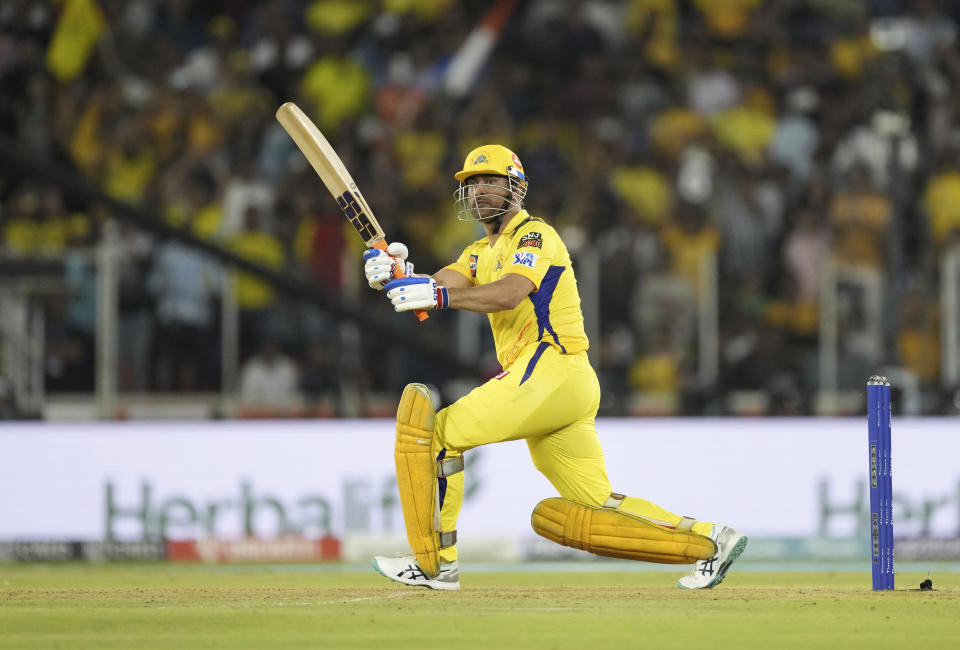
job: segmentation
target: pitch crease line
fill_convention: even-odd
[[[398,592],[398,593],[382,596],[373,596],[353,598],[318,602],[317,605],[340,604],[362,601],[392,599],[409,595],[412,592]]]

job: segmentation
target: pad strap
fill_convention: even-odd
[[[457,533],[456,529],[451,531],[441,532],[439,534],[439,548],[445,548],[450,547],[455,545],[457,541]]]
[[[682,516],[680,522],[676,526],[676,530],[681,531],[692,531],[693,526],[697,520],[686,516]]]
[[[612,493],[605,502],[602,507],[608,509],[617,510],[627,496],[617,493]],[[693,526],[698,520],[683,515],[674,528],[678,531],[692,531]],[[666,522],[662,522],[646,519],[656,524],[667,526]]]
[[[465,465],[463,455],[459,456],[446,458],[437,462],[437,474],[438,478],[443,478],[463,471]]]
[[[614,510],[618,508],[626,497],[625,495],[617,493],[611,493],[603,505],[602,508],[614,509]]]

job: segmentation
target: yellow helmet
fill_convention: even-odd
[[[476,148],[467,155],[463,165],[463,169],[455,174],[456,180],[462,182],[471,176],[481,174],[493,174],[515,179],[526,185],[526,179],[522,164],[516,154],[502,145],[494,144],[488,144]]]
[[[464,162],[463,169],[455,174],[455,178],[460,182],[455,198],[459,206],[458,219],[465,221],[491,221],[495,219],[502,220],[503,216],[512,211],[522,209],[527,189],[527,180],[520,160],[513,152],[501,145],[491,144],[478,147],[469,153]],[[496,175],[505,177],[510,194],[499,208],[481,207],[476,200],[495,185],[488,183],[473,185],[465,185],[464,181],[474,175]]]

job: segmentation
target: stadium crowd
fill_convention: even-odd
[[[6,0],[0,7],[0,132],[24,151],[71,170],[113,198],[149,209],[168,223],[266,267],[304,277],[386,319],[395,318],[382,298],[362,287],[361,245],[273,116],[278,105],[291,99],[303,106],[335,145],[392,239],[406,242],[419,272],[434,272],[481,234],[454,217],[452,175],[469,149],[484,142],[503,142],[519,154],[529,178],[528,210],[557,225],[575,258],[589,251],[599,266],[599,334],[592,342],[605,395],[602,414],[636,413],[634,395],[674,395],[672,413],[728,413],[733,392],[762,394],[762,413],[814,413],[818,383],[819,291],[823,260],[880,273],[886,287],[881,347],[871,352],[847,341],[840,360],[839,389],[856,389],[881,363],[901,367],[936,396],[929,413],[957,409],[941,381],[937,259],[960,240],[960,66],[956,3],[927,0],[640,0],[520,1],[480,75],[465,96],[452,95],[444,86],[446,67],[492,3],[445,0],[301,0],[189,2],[185,0]],[[106,205],[78,201],[49,180],[0,167],[0,247],[7,258],[55,257],[64,261],[66,290],[46,298],[46,390],[91,391],[94,374],[95,278],[87,258],[76,253],[108,239],[121,253],[119,328],[120,388],[126,391],[201,391],[219,388],[219,295],[225,285],[221,262],[181,242],[157,238],[112,215]],[[299,393],[315,400],[339,394],[346,382],[368,392],[397,390],[410,378],[445,385],[454,374],[386,339],[362,344],[363,360],[344,360],[343,328],[321,309],[288,299],[257,277],[239,273],[233,283],[240,320],[241,387],[248,400],[279,404]],[[698,380],[695,318],[700,264],[714,255],[717,262],[719,369],[710,386]],[[455,345],[445,313],[426,325],[437,339]],[[486,342],[485,371],[493,373],[492,342]],[[74,30],[59,30],[68,13]]]

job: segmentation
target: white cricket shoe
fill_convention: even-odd
[[[449,590],[456,590],[460,589],[458,565],[456,561],[446,564],[441,564],[439,574],[433,578],[428,578],[420,568],[414,556],[397,557],[375,556],[371,562],[373,568],[382,575],[394,581],[409,585],[427,587],[432,589]]]
[[[678,580],[678,587],[686,589],[709,589],[721,583],[730,567],[743,552],[747,546],[748,538],[729,527],[715,524],[711,533],[710,538],[715,541],[717,548],[717,553],[709,559],[697,561],[691,574],[684,576]]]

